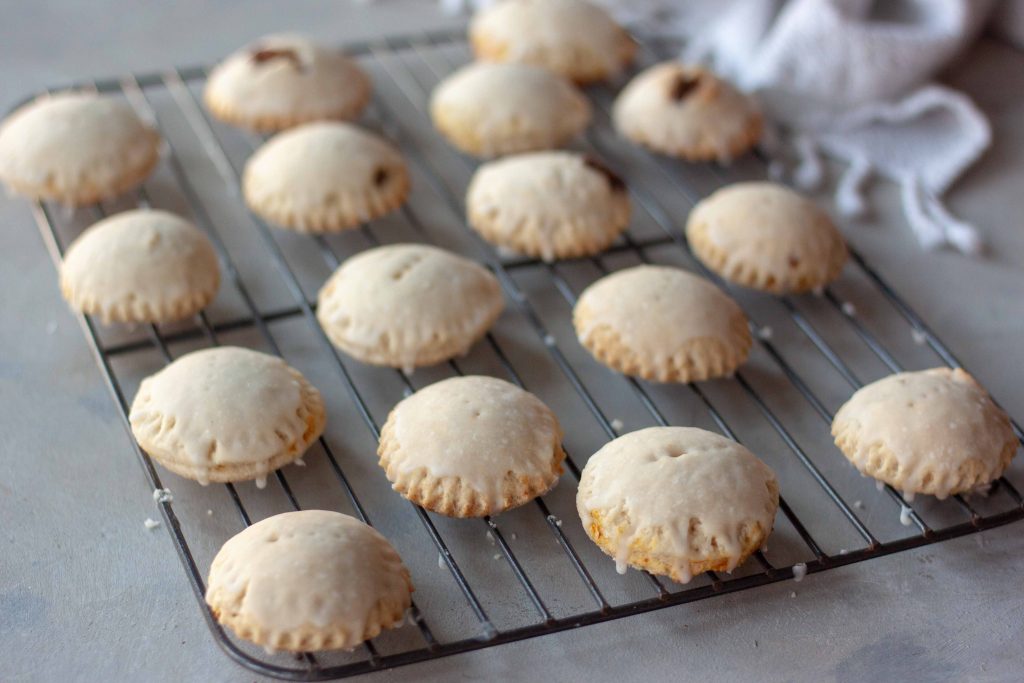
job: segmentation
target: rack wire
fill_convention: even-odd
[[[591,89],[596,121],[577,146],[624,174],[637,209],[632,228],[606,254],[556,264],[498,253],[465,225],[462,193],[476,163],[447,147],[426,123],[427,94],[441,77],[470,58],[462,33],[445,32],[347,45],[374,76],[378,93],[363,123],[396,141],[410,162],[416,191],[399,215],[342,235],[311,237],[275,230],[244,210],[238,187],[241,164],[261,140],[223,126],[207,116],[197,96],[208,70],[196,67],[73,85],[123,97],[161,129],[167,144],[158,174],[131,197],[72,214],[38,201],[32,212],[56,266],[67,245],[86,223],[130,206],[156,206],[189,215],[211,239],[219,255],[225,284],[215,304],[185,324],[106,329],[87,316],[77,316],[115,402],[148,486],[174,490],[174,499],[156,503],[215,642],[235,661],[261,674],[292,680],[325,680],[380,670],[625,617],[794,578],[820,572],[1024,519],[1024,503],[1008,472],[985,497],[908,501],[888,486],[878,490],[849,467],[827,438],[834,408],[867,378],[912,367],[961,364],[949,349],[856,250],[841,280],[818,296],[770,297],[733,288],[691,256],[679,219],[697,199],[724,183],[766,176],[765,161],[750,157],[729,167],[685,165],[627,146],[610,131],[608,112],[613,92],[606,86]],[[574,523],[574,489],[587,453],[627,430],[624,425],[702,424],[745,442],[779,472],[782,494],[771,550],[765,549],[730,576],[709,573],[684,586],[637,571],[621,577]],[[417,590],[408,625],[374,640],[353,653],[267,654],[223,631],[203,602],[205,568],[225,538],[269,513],[306,506],[339,509],[376,524],[394,541],[412,570]],[[276,471],[274,486],[262,490],[249,483],[201,488],[158,469],[130,436],[127,398],[140,379],[189,349],[235,342],[263,348],[304,367],[329,401],[329,429],[305,458],[306,467]],[[566,423],[567,474],[555,490],[523,508],[478,522],[437,517],[391,493],[373,460],[381,415],[399,398],[438,378],[477,372],[496,374],[541,395]],[[355,364],[335,350],[315,320],[315,288],[348,254],[393,240],[433,242],[483,261],[496,274],[512,307],[470,356],[415,375]],[[652,261],[693,269],[733,294],[749,316],[757,345],[749,363],[730,379],[680,386],[656,385],[611,373],[595,363],[575,344],[567,314],[583,286],[616,268]],[[657,41],[640,41],[646,63],[668,53]]]

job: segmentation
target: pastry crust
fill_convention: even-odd
[[[187,354],[143,381],[132,404],[129,417],[133,433],[143,449],[163,466],[179,475],[206,484],[210,482],[233,482],[264,478],[270,472],[297,459],[322,434],[326,417],[321,395],[302,374],[277,357],[237,347],[217,347]]]
[[[246,202],[253,212],[279,226],[305,233],[326,233],[351,229],[397,209],[405,202],[411,186],[405,162],[398,150],[387,141],[354,125],[340,122],[313,122],[279,133],[258,149],[246,164],[243,176],[243,189]]]
[[[60,283],[62,294],[74,310],[98,317],[104,322],[167,322],[191,316],[208,305],[216,295],[220,280],[217,256],[208,238],[189,222],[171,213],[155,210],[134,210],[114,215],[95,224],[82,233],[68,249],[60,268]]]
[[[826,212],[793,190],[772,182],[747,182],[727,186],[698,203],[690,213],[686,229],[687,238],[695,255],[714,272],[736,284],[777,294],[800,293],[822,288],[838,277],[847,259],[848,252],[843,237]]]
[[[771,469],[743,446],[723,436],[695,428],[655,427],[626,434],[607,444],[590,458],[582,473],[576,504],[586,533],[607,554],[615,558],[619,573],[624,573],[627,565],[685,583],[704,571],[731,571],[764,544],[772,529],[779,499],[777,479]]]
[[[660,382],[693,382],[729,375],[747,359],[752,342],[746,317],[734,301],[709,282],[677,268],[644,265],[622,270],[600,279],[585,290],[578,300],[573,312],[573,321],[580,342],[598,360],[618,372]]]
[[[967,373],[960,369],[937,368],[923,371],[894,374],[863,387],[836,413],[832,426],[832,434],[838,447],[859,471],[904,492],[928,494],[942,498],[986,485],[1001,476],[1016,453],[1018,444],[1008,416],[994,404],[983,388]]]
[[[754,101],[703,67],[686,65],[675,62],[666,62],[651,67],[637,75],[620,93],[613,106],[613,124],[623,136],[656,152],[693,161],[728,161],[744,153],[756,144],[760,138],[763,124],[761,115]]]
[[[598,162],[583,155],[567,152],[538,152],[510,157],[482,165],[475,174],[468,188],[466,201],[468,218],[472,227],[492,244],[548,261],[563,258],[575,258],[601,253],[628,227],[631,207],[627,188],[618,176]]]
[[[297,652],[353,648],[388,628],[400,627],[411,604],[411,576],[393,546],[373,528],[349,516],[321,509],[278,514],[256,523],[229,539],[216,555],[210,569],[205,599],[216,619],[240,637],[269,649]]]
[[[87,93],[68,92],[42,97],[18,109],[0,125],[0,179],[17,193],[33,198],[53,200],[76,206],[93,204],[119,195],[143,182],[150,174],[159,160],[160,135],[140,120],[128,104],[118,99]]]
[[[469,38],[477,58],[485,61],[526,63],[541,66],[581,84],[585,84],[614,78],[634,60],[637,43],[602,7],[583,0],[506,0],[478,13],[472,20],[469,31]]]
[[[362,362],[406,369],[435,364],[466,353],[491,327],[505,308],[499,282],[487,269],[472,261],[435,247],[417,244],[398,244],[371,249],[349,259],[339,267],[319,291],[317,317],[330,340],[339,348]]]
[[[215,117],[227,123],[260,132],[271,132],[318,120],[352,120],[358,118],[369,101],[372,89],[370,79],[359,65],[339,51],[327,48],[296,34],[279,34],[264,37],[232,54],[211,71],[204,92],[204,102]]]
[[[434,126],[455,146],[466,153],[481,157],[490,157],[560,147],[585,128],[590,121],[591,111],[589,101],[569,81],[540,67],[525,64],[476,62],[460,68],[439,84],[432,93],[430,109]]]
[[[495,514],[521,505],[548,491],[557,483],[565,456],[561,446],[562,432],[554,413],[535,396],[505,381],[483,376],[454,377],[434,384],[401,401],[391,412],[382,430],[378,451],[380,463],[394,489],[411,501],[437,513],[454,517],[477,517]]]

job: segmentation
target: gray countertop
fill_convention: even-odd
[[[254,679],[220,652],[205,627],[166,531],[145,532],[140,521],[156,513],[149,493],[129,455],[129,442],[78,325],[60,298],[55,273],[24,201],[0,198],[0,518],[0,681],[104,680],[229,681]],[[372,680],[632,680],[920,680],[1018,680],[1024,668],[1023,540],[1019,524],[807,577],[799,586],[787,582],[636,617],[369,676]],[[986,38],[946,79],[971,95],[992,119],[997,144],[948,195],[952,209],[980,226],[992,250],[978,261],[947,252],[921,253],[902,223],[894,188],[881,184],[874,188],[879,210],[873,218],[844,225],[848,238],[912,304],[1012,415],[1024,415],[1021,340],[1024,317],[1024,54]],[[42,87],[94,76],[156,69],[173,64],[209,63],[256,35],[292,27],[330,42],[454,24],[428,4],[394,1],[368,5],[332,2],[271,3],[184,2],[150,3],[68,1],[9,5],[0,24],[0,105],[3,109]]]

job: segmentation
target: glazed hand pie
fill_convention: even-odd
[[[476,517],[495,514],[523,504],[546,492],[557,483],[565,455],[560,445],[562,433],[557,419],[550,409],[535,396],[507,382],[492,377],[467,376],[452,378],[430,385],[398,403],[391,412],[382,430],[378,452],[380,463],[394,489],[413,502],[437,513],[455,517]]]
[[[754,101],[706,69],[674,62],[665,62],[651,67],[640,73],[621,92],[613,105],[613,123],[622,136],[653,151],[693,161],[729,161],[750,149],[761,137],[762,117]]]
[[[171,471],[200,483],[263,480],[271,472],[297,459],[323,433],[325,412],[321,395],[302,374],[277,357],[238,347],[217,347],[193,352],[183,356],[142,382],[131,407],[129,418],[132,430],[141,447],[155,460]]]
[[[340,122],[313,122],[279,133],[260,147],[246,163],[242,183],[246,203],[254,213],[279,226],[306,233],[325,233],[351,229],[395,210],[405,202],[410,188],[410,180],[404,160],[398,150],[387,141],[354,125]]]
[[[204,92],[205,104],[217,118],[231,124],[263,132],[270,132],[317,120],[351,120],[358,117],[370,99],[371,87],[369,78],[359,65],[339,51],[319,45],[301,36],[292,34],[278,34],[264,37],[234,53],[211,71]]]
[[[393,546],[377,531],[353,517],[325,510],[306,510],[275,515],[249,526],[226,542],[215,557],[210,569],[205,599],[217,620],[243,638],[271,650],[298,652],[352,648],[378,635],[384,629],[400,626],[411,603],[412,584],[409,573]]]
[[[985,390],[967,373],[960,369],[938,368],[924,371],[897,373],[860,388],[837,412],[832,424],[832,434],[838,447],[859,471],[906,493],[924,493],[942,498],[986,485],[1002,475],[1016,452],[1018,443],[1007,415],[995,405]]]
[[[591,457],[583,471],[577,496],[577,507],[586,533],[607,554],[613,557],[620,574],[629,566],[685,583],[697,574],[708,571],[731,571],[764,544],[772,529],[779,500],[777,479],[769,467],[741,445],[721,435],[694,428],[676,427],[655,427],[632,432],[611,441]]]
[[[432,365],[466,353],[490,328],[505,308],[499,282],[487,269],[472,261],[435,247],[417,244],[398,244],[370,249],[346,260],[327,281],[319,292],[317,317],[326,334],[337,347],[363,362],[399,368],[411,372],[415,367]]]
[[[88,93],[67,92],[39,98],[15,111],[0,126],[0,179],[12,190],[32,198],[54,200],[77,206],[91,204],[117,196],[143,182],[149,175],[159,159],[160,138],[157,132],[141,121],[127,102],[116,98]]]
[[[595,358],[618,372],[660,382],[693,382],[729,375],[746,360],[752,341],[746,317],[734,301],[708,281],[677,268],[661,266],[641,265],[613,273],[590,285],[580,296],[573,310],[573,321],[580,342]]]
[[[134,210],[114,215],[98,222],[83,232],[69,247],[60,268],[60,286],[64,297],[75,311],[97,316],[104,322],[167,322],[194,315],[212,301],[219,287],[219,270],[217,256],[208,238],[188,221],[168,212],[156,210]]]
[[[693,252],[707,267],[726,279],[737,284],[778,294],[797,293],[820,289],[838,277],[847,258],[845,241],[827,213],[811,201],[785,186],[769,182],[747,182],[730,185],[717,191],[697,204],[691,212],[687,223],[686,234]]]
[[[492,244],[548,261],[592,255],[603,251],[628,227],[630,215],[630,198],[624,182],[612,171],[595,159],[575,153],[556,151],[517,155],[484,164],[477,170],[468,188],[466,200],[468,219],[472,227]]]

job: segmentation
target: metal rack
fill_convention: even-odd
[[[461,33],[441,33],[346,46],[374,74],[378,94],[364,123],[396,141],[409,161],[417,191],[397,216],[343,235],[309,237],[275,230],[244,211],[238,188],[240,165],[260,140],[210,120],[196,96],[207,69],[190,68],[76,85],[123,97],[163,131],[167,146],[159,174],[129,199],[70,216],[45,203],[35,203],[33,215],[56,265],[80,227],[110,212],[138,204],[187,213],[212,240],[221,260],[225,286],[215,305],[188,323],[111,331],[83,315],[78,318],[121,414],[132,447],[151,488],[171,487],[177,500],[156,502],[212,635],[230,657],[255,672],[292,680],[324,680],[379,670],[602,622],[794,578],[794,564],[812,574],[1024,519],[1022,496],[1005,476],[984,498],[906,501],[891,487],[875,495],[872,483],[858,477],[827,439],[833,408],[868,376],[940,363],[958,367],[958,360],[889,285],[855,251],[841,281],[818,296],[775,298],[734,289],[692,258],[678,219],[696,199],[722,183],[765,176],[765,162],[752,157],[727,168],[688,165],[653,157],[616,139],[607,125],[611,89],[592,89],[596,122],[577,146],[622,172],[634,198],[636,219],[629,232],[604,255],[554,264],[496,253],[465,225],[461,196],[475,163],[448,148],[430,129],[425,112],[428,93],[439,78],[470,57]],[[585,454],[631,428],[672,423],[706,425],[745,442],[779,472],[782,494],[772,551],[760,552],[730,577],[709,573],[684,586],[637,571],[620,578],[576,525],[572,502]],[[225,538],[264,513],[303,507],[333,507],[375,523],[398,545],[418,587],[409,624],[350,653],[266,654],[222,630],[203,602],[205,568]],[[308,375],[328,398],[329,429],[306,457],[307,468],[279,470],[268,490],[244,484],[203,489],[158,470],[130,437],[127,413],[133,383],[188,349],[239,341],[309,364]],[[445,375],[491,372],[538,393],[567,423],[567,473],[555,491],[520,509],[481,522],[439,518],[389,492],[372,456],[382,413],[399,397]],[[334,350],[315,319],[314,287],[351,253],[398,237],[433,242],[485,261],[499,279],[511,305],[494,331],[468,356],[412,378],[398,371],[361,367]],[[566,315],[582,286],[612,269],[640,262],[667,262],[696,270],[736,296],[750,318],[757,345],[750,363],[728,379],[697,385],[659,386],[613,374],[590,360],[576,345]],[[215,493],[233,516],[213,515]],[[656,59],[660,46],[643,44],[647,60]],[[628,429],[621,425],[613,410],[627,415]],[[343,421],[344,437],[329,426]]]

